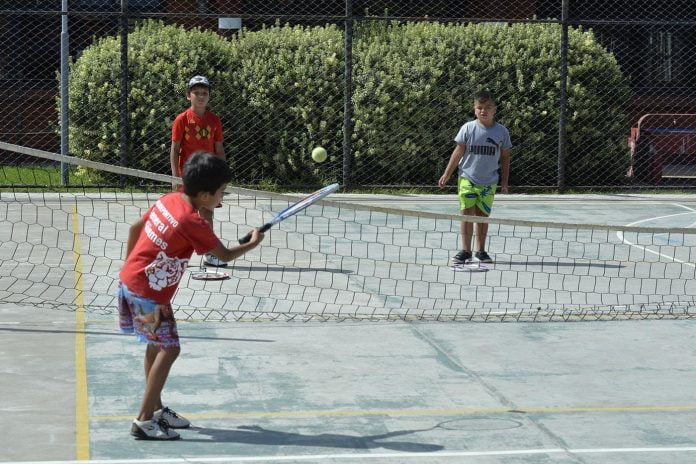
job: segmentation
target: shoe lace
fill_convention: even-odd
[[[162,411],[162,415],[167,414],[168,414],[175,418],[179,418],[178,414],[174,411],[167,407],[164,407]]]
[[[170,427],[168,423],[165,419],[161,418],[157,421],[158,424],[165,434],[168,434]]]

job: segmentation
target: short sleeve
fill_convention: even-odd
[[[224,136],[221,121],[219,117],[216,117],[216,128],[214,132],[214,141],[217,142],[222,142],[224,138]]]
[[[454,139],[455,142],[460,145],[467,145],[470,139],[466,124],[462,126]]]
[[[510,149],[512,148],[512,144],[510,135],[508,130],[506,129],[505,128],[505,133],[501,149]]]
[[[191,245],[197,254],[204,254],[217,247],[220,242],[209,223],[194,213],[183,225],[182,235]]]
[[[184,119],[183,114],[178,115],[173,122],[172,129],[172,141],[182,141],[184,137]]]

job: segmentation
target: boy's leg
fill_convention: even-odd
[[[147,387],[149,375],[153,365],[160,350],[160,348],[156,346],[148,344],[146,350],[144,363],[145,379],[145,383]],[[162,409],[161,393],[159,396],[158,394],[155,410]]]
[[[461,214],[468,216],[476,216],[476,203],[478,198],[477,187],[471,183],[468,179],[459,176],[458,183],[458,192]],[[460,229],[462,245],[461,250],[451,260],[456,264],[463,264],[471,261],[472,253],[473,223],[468,221],[462,221],[460,224]]]
[[[180,353],[180,347],[158,347],[148,343],[145,358],[146,383],[140,411],[137,419],[141,421],[151,420],[155,411],[162,408],[161,399],[161,393],[172,365]]]
[[[478,197],[475,210],[474,215],[481,217],[488,217],[491,212],[497,185],[483,185],[478,192]],[[492,263],[493,260],[486,251],[486,243],[489,223],[476,223],[475,228],[475,249],[474,255],[479,262],[488,263]]]
[[[485,245],[487,236],[488,229],[489,223],[475,223],[475,235],[476,251],[485,251],[486,249]],[[487,217],[487,215],[477,207],[475,207],[474,215],[483,217]]]
[[[460,229],[461,233],[462,241],[462,250],[472,252],[472,242],[474,230],[474,223],[466,221],[462,221]],[[477,214],[476,210],[477,210],[476,206],[472,206],[461,211],[462,215],[469,216],[476,216]]]

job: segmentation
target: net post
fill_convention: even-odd
[[[60,138],[60,146],[61,154],[65,156],[69,155],[69,117],[68,113],[69,109],[69,37],[68,14],[68,0],[62,0],[61,9],[61,26],[60,45],[61,49],[60,56],[60,110],[61,114],[60,129],[61,133]],[[60,163],[61,181],[61,185],[66,186],[69,184],[69,169],[66,163]]]
[[[566,121],[567,103],[568,57],[568,32],[569,0],[562,0],[561,30],[560,45],[560,74],[559,113],[558,152],[557,181],[557,188],[560,193],[566,189],[565,166],[567,146]]]
[[[343,179],[342,184],[346,187],[351,185],[352,136],[353,130],[352,120],[353,116],[352,97],[352,79],[353,61],[352,57],[353,37],[353,23],[352,0],[346,0],[345,5],[344,40],[344,109],[343,132]]]
[[[130,127],[129,123],[128,92],[129,75],[128,70],[128,0],[121,0],[121,11],[119,24],[120,46],[120,85],[119,108],[119,117],[120,135],[119,144],[120,162],[122,166],[128,166],[128,146]],[[119,183],[123,186],[125,182],[125,178],[121,175]]]

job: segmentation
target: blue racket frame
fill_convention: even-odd
[[[271,228],[274,225],[302,211],[313,204],[339,189],[340,185],[338,183],[334,183],[316,191],[308,195],[276,214],[276,216],[270,221],[264,224],[260,229],[261,232],[265,232]],[[242,244],[249,242],[251,238],[251,231],[243,237],[239,239],[239,243]]]

